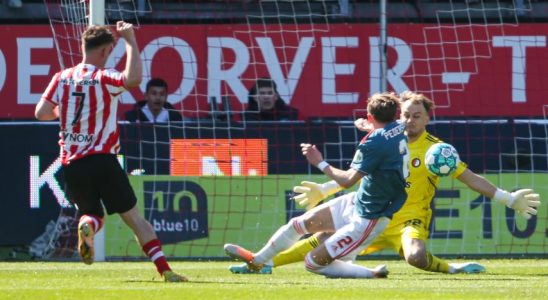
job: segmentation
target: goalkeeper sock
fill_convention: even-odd
[[[156,267],[158,272],[162,275],[166,271],[172,271],[166,259],[162,250],[160,241],[157,239],[153,239],[145,244],[142,248],[145,254],[149,257]]]
[[[103,222],[101,218],[95,215],[85,214],[86,215],[82,215],[79,220],[79,225],[85,222],[86,223],[90,224],[92,228],[94,233],[96,233],[102,228]]]
[[[315,234],[309,238],[300,240],[288,249],[280,253],[273,258],[273,266],[275,267],[297,262],[303,261],[307,253],[318,246],[319,242]]]
[[[309,271],[313,273],[319,274],[331,278],[374,278],[374,273],[368,268],[339,260],[335,260],[328,265],[324,266],[317,264],[312,258],[311,252],[305,256],[305,268]]]
[[[426,252],[428,264],[427,265],[423,270],[434,272],[446,273],[450,273],[449,268],[449,266],[447,262],[433,255],[429,252],[428,251]]]
[[[303,235],[307,233],[304,223],[300,217],[293,219],[287,224],[279,228],[270,239],[268,243],[258,252],[254,256],[253,263],[259,265],[263,264],[268,261],[274,256],[282,251],[286,250],[294,244]]]

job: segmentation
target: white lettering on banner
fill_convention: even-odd
[[[393,48],[397,53],[397,60],[393,67],[387,70],[386,78],[388,82],[397,93],[400,93],[409,89],[408,85],[403,81],[402,77],[408,70],[411,65],[413,56],[411,49],[406,42],[398,38],[392,37],[387,37],[387,46]],[[370,49],[370,94],[381,92],[380,87],[381,70],[380,61],[380,39],[377,37],[369,37]]]
[[[202,175],[206,176],[208,175],[223,176],[224,174],[218,165],[215,157],[209,156],[203,156],[202,159]]]
[[[224,176],[225,174],[220,167],[217,162],[217,158],[210,156],[202,156],[202,162],[201,175],[204,176],[212,175],[219,176]],[[231,176],[238,176],[242,175],[241,172],[241,168],[242,164],[240,156],[231,156]],[[253,169],[249,169],[249,175],[253,175],[257,173],[257,171]]]
[[[237,156],[232,156],[231,161],[231,168],[232,176],[240,176],[241,174],[241,157]]]
[[[183,222],[167,220],[163,218],[159,219],[153,218],[151,222],[155,232],[186,232],[191,231],[196,232],[199,228],[199,221],[196,219],[190,219],[184,219]]]
[[[249,64],[250,56],[247,46],[238,39],[226,37],[211,37],[207,38],[208,52],[208,61],[207,65],[208,73],[208,93],[209,97],[215,97],[217,102],[221,103],[221,82],[225,81],[232,90],[241,103],[247,103],[248,90],[239,78],[246,70]],[[231,49],[235,54],[235,58],[231,68],[222,70],[223,60],[223,48]]]
[[[0,91],[2,91],[5,82],[7,71],[7,67],[5,57],[3,53],[0,48]]]
[[[375,29],[369,24],[355,24],[351,26],[337,24],[327,33],[296,36],[288,32],[270,35],[255,33],[254,28],[248,38],[231,36],[223,26],[212,26],[187,38],[187,33],[178,33],[156,25],[144,26],[141,33],[145,35],[140,46],[140,55],[143,59],[144,78],[140,88],[144,92],[146,82],[156,71],[163,72],[158,65],[166,62],[165,52],[177,62],[166,76],[175,81],[167,100],[174,105],[189,100],[188,109],[207,109],[207,101],[213,97],[221,104],[224,96],[243,105],[234,107],[235,111],[243,108],[248,99],[248,89],[258,76],[269,76],[275,81],[282,99],[301,110],[304,118],[312,116],[340,116],[348,114],[364,95],[380,91],[380,56],[385,49],[380,49],[380,39],[374,35]],[[409,89],[419,89],[433,97],[459,97],[458,105],[447,106],[439,112],[444,116],[475,114],[488,116],[496,114],[541,115],[543,111],[519,104],[541,104],[545,91],[525,86],[536,83],[526,65],[544,66],[540,56],[547,47],[546,26],[534,26],[528,34],[501,35],[493,33],[491,46],[495,52],[492,57],[464,63],[462,68],[442,60],[426,61],[428,53],[444,50],[451,51],[440,45],[423,41],[423,26],[419,25],[395,37],[388,37],[387,46],[391,57],[387,72],[388,89],[397,92]],[[36,60],[43,53],[56,53],[54,40],[46,35],[50,30],[45,27],[37,30],[35,37],[7,31],[7,46],[0,47],[0,89],[8,101],[1,115],[5,118],[32,118],[32,106],[37,102],[47,82],[58,69],[58,60]],[[495,109],[474,106],[473,96],[493,75],[502,88],[512,90],[500,95]],[[122,71],[126,58],[124,40],[119,38],[106,65]],[[142,97],[141,92],[134,90],[122,94],[123,111]],[[356,83],[360,78],[371,81],[362,85],[346,85],[350,82]],[[432,71],[441,76],[427,77]],[[221,165],[223,172],[227,173],[231,170]],[[411,47],[424,42],[424,47]],[[285,42],[292,41],[291,50]],[[336,106],[336,110],[324,109]],[[512,74],[503,74],[511,70]]]
[[[546,47],[546,36],[493,36],[493,47],[512,47],[512,102],[517,103],[522,103],[527,102],[526,95],[526,47]]]
[[[470,78],[471,72],[443,72],[442,75],[442,83],[447,84],[465,84],[469,82]]]
[[[322,37],[322,103],[357,103],[359,97],[359,93],[336,93],[336,75],[354,75],[355,64],[336,64],[336,51],[338,47],[343,47],[354,48],[358,47],[358,37]]]
[[[198,65],[196,56],[190,45],[185,41],[176,37],[166,37],[168,36],[158,38],[150,42],[142,51],[141,56],[145,67],[143,71],[144,77],[140,87],[144,93],[146,90],[146,85],[149,79],[151,79],[151,68],[152,60],[155,55],[160,49],[168,47],[173,49],[177,52],[181,59],[183,64],[183,73],[180,85],[172,94],[169,94],[167,100],[173,104],[180,102],[188,96],[194,87],[198,76]]]
[[[50,65],[31,65],[31,55],[32,49],[49,49],[53,48],[53,38],[17,38],[17,56],[18,54],[17,63],[17,104],[36,104],[39,100],[41,96],[41,93],[31,93],[31,83],[33,75],[40,75],[44,76],[49,74]]]
[[[288,73],[287,78],[285,78],[282,71],[280,62],[277,55],[271,38],[261,37],[256,39],[264,59],[271,78],[276,82],[278,92],[283,100],[287,103],[290,103],[302,73],[305,64],[313,44],[314,40],[312,37],[305,37],[300,40],[298,48]]]
[[[30,156],[30,185],[29,183],[30,189],[29,202],[30,208],[40,208],[40,189],[46,184],[50,187],[60,206],[68,208],[69,204],[61,187],[55,176],[61,167],[61,161],[59,157],[40,175],[40,156]]]
[[[55,176],[62,166],[60,157],[58,158],[40,175],[40,157],[32,155],[29,160],[29,185],[30,189],[29,198],[29,208],[40,208],[40,190],[46,183],[53,193],[58,203],[62,207],[69,207],[70,205],[65,195],[65,194]],[[123,155],[117,155],[117,159],[122,169],[125,169],[125,161]]]

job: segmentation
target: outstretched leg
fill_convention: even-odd
[[[140,215],[136,206],[133,207],[133,208],[126,212],[120,214],[123,221],[131,228],[143,250],[155,265],[158,271],[164,278],[165,282],[180,282],[189,281],[186,277],[179,275],[172,271],[162,251],[161,244],[149,222],[147,221]]]
[[[285,225],[279,228],[272,236],[265,246],[256,253],[254,253],[237,245],[229,244],[225,244],[224,248],[226,253],[231,257],[247,263],[248,267],[255,272],[261,269],[265,263],[269,262],[275,255],[287,249],[297,242],[302,235],[309,233],[324,231],[333,231],[334,227],[330,209],[328,205],[321,205],[300,216],[292,219]]]
[[[380,266],[374,269],[370,269],[365,267],[340,260],[346,257],[353,257],[358,254],[372,242],[387,226],[389,219],[384,217],[377,219],[367,219],[360,217],[354,217],[351,223],[338,230],[322,244],[306,255],[305,262],[305,268],[309,271],[314,273],[323,275],[329,278],[363,278],[386,277],[388,272],[385,266]]]
[[[425,244],[423,240],[415,238],[406,238],[405,232],[402,238],[402,248],[405,259],[407,263],[415,267],[426,271],[444,273],[452,274],[459,273],[481,273],[486,271],[485,267],[475,262],[459,263],[448,263],[444,260],[435,256],[426,250]]]

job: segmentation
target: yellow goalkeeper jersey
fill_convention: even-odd
[[[410,174],[406,181],[406,191],[408,195],[407,199],[402,207],[397,213],[393,215],[392,223],[396,224],[400,221],[404,222],[410,219],[424,219],[428,224],[431,214],[430,204],[434,196],[439,181],[439,177],[430,173],[427,169],[424,163],[425,154],[432,144],[443,142],[436,137],[431,135],[425,130],[416,141],[408,144],[410,155],[409,167],[410,169]],[[467,169],[467,164],[461,161],[456,170],[452,175],[453,179],[459,176]]]

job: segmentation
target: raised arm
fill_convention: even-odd
[[[141,82],[142,78],[142,64],[139,53],[135,35],[133,27],[133,24],[124,22],[119,20],[116,25],[118,33],[124,38],[126,45],[126,55],[127,55],[125,68],[123,72],[126,78],[125,86],[129,88],[138,86]]]
[[[530,189],[521,189],[511,193],[505,190],[498,188],[485,178],[475,173],[468,169],[466,169],[457,179],[464,183],[471,189],[493,200],[501,203],[513,209],[525,218],[528,219],[537,214],[536,208],[541,205],[540,204],[539,194]]]
[[[466,169],[461,175],[457,177],[457,179],[467,185],[471,189],[489,198],[493,198],[497,190],[496,186],[482,176],[475,173],[468,169]]]

